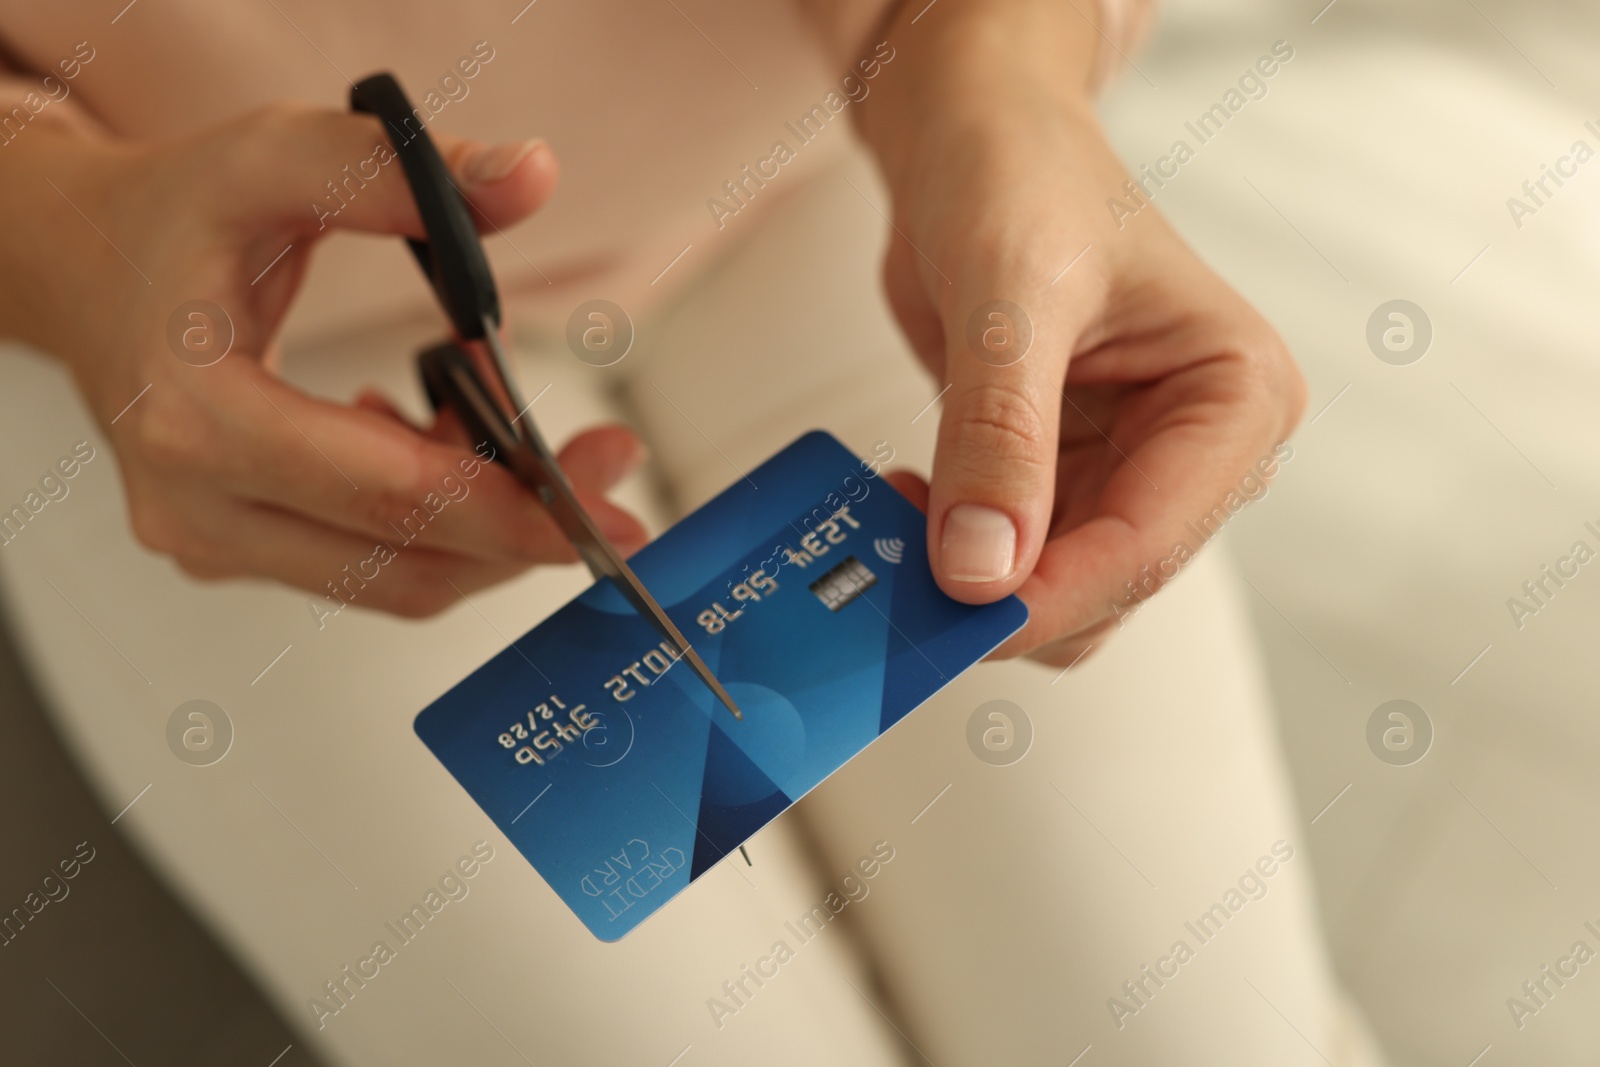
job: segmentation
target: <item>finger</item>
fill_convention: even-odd
[[[420,237],[424,234],[412,195],[385,128],[375,117],[301,105],[273,104],[231,127],[210,149],[226,157],[217,161],[227,178],[216,202],[225,215],[252,224],[271,217],[310,234],[336,228]],[[553,152],[540,140],[487,145],[428,129],[458,187],[473,209],[481,231],[509,225],[537,210],[552,193],[559,173]]]
[[[950,299],[945,320],[945,402],[939,428],[929,496],[929,553],[936,579],[947,594],[962,602],[985,603],[1016,590],[1032,569],[1047,535],[1053,505],[1063,378],[1086,307],[1059,308],[1030,286],[1016,285],[1005,306],[988,299]],[[973,292],[1000,275],[992,272],[962,286]]]
[[[1126,419],[1149,426],[1149,435],[1114,471],[1104,486],[1093,517],[1047,541],[1032,574],[1019,591],[1030,607],[1030,623],[1006,647],[1013,653],[1109,624],[1121,625],[1166,582],[1175,578],[1241,509],[1267,493],[1267,482],[1293,450],[1272,440],[1282,426],[1262,413],[1278,409],[1253,377],[1230,370],[1224,356],[1163,380],[1131,404]]]
[[[928,507],[929,493],[929,485],[926,480],[909,471],[897,470],[885,474],[885,480],[919,509],[925,513]]]
[[[604,494],[639,467],[648,457],[648,449],[631,429],[617,425],[599,427],[580,433],[568,443],[557,457],[585,508],[617,548],[627,554],[648,542],[648,532],[636,518],[604,499]],[[467,450],[475,447],[455,411],[447,408],[437,414],[435,425],[426,432],[431,439],[456,444]]]
[[[1078,633],[1049,642],[1026,653],[1028,658],[1047,665],[1060,668],[1076,668],[1094,656],[1118,627],[1114,621],[1108,620],[1100,624]],[[1006,658],[1009,652],[1004,647],[992,654],[990,658]]]
[[[456,444],[468,450],[475,450],[481,442],[473,441],[457,412],[449,406],[435,411],[433,424],[425,430],[425,434],[432,439],[443,442]]]
[[[194,506],[185,510],[185,525],[194,539],[178,559],[184,570],[197,578],[261,577],[271,579],[314,594],[306,603],[319,628],[350,605],[411,617],[427,617],[462,601],[466,595],[513,577],[528,565],[524,563],[495,563],[404,542],[393,536],[387,539],[364,538],[271,507],[231,501],[218,506]]]
[[[575,486],[597,493],[608,491],[641,466],[648,458],[648,450],[635,433],[623,426],[603,426],[584,431],[572,439],[560,452],[558,460]]]
[[[558,461],[572,482],[580,503],[606,534],[614,547],[626,557],[649,542],[648,531],[636,517],[607,500],[604,494],[637,469],[648,457],[648,450],[633,431],[623,426],[606,426],[592,429],[579,434],[562,449]]]
[[[238,495],[290,511],[364,537],[397,537],[488,561],[565,563],[577,556],[535,496],[487,452],[471,453],[454,444],[435,441],[382,415],[309,397],[264,372],[247,360],[220,362],[205,382],[214,395],[204,399],[209,410],[230,412],[230,417],[213,431],[230,445],[208,452],[208,472]],[[642,524],[586,486],[578,487],[579,498],[606,535],[617,543],[640,544],[645,536]]]
[[[557,458],[576,488],[601,493],[608,491],[648,460],[649,451],[633,431],[622,425],[596,427],[579,433],[562,450]],[[436,413],[435,424],[425,432],[430,438],[459,445],[470,450],[475,446],[457,414],[449,407]]]
[[[373,389],[364,389],[355,397],[354,404],[357,408],[387,417],[398,424],[411,429],[417,429],[410,420],[387,396]]]
[[[921,266],[920,257],[909,241],[897,236],[892,238],[884,259],[883,278],[886,298],[895,317],[913,350],[936,376],[942,376],[944,358],[943,333],[937,307],[930,300],[918,272]]]
[[[1100,626],[1051,641],[1030,650],[1030,644],[1039,640],[1026,630],[986,657],[993,659],[1008,658],[1025,653],[1031,658],[1056,666],[1074,665],[1089,655],[1099,640],[1102,633],[1112,625],[1109,621]],[[885,474],[885,480],[913,505],[926,513],[929,496],[929,483],[911,471],[897,470]],[[1032,592],[1027,582],[1021,590],[1025,600]]]

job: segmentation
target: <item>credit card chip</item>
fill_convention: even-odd
[[[837,612],[854,600],[863,592],[876,583],[876,574],[852,555],[825,573],[816,581],[810,584],[809,588],[830,611]]]

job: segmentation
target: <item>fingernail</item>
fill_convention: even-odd
[[[1016,530],[1009,516],[998,510],[978,504],[960,504],[950,509],[945,516],[940,554],[941,568],[948,579],[964,582],[989,582],[1005,579],[1013,573],[1016,545]]]
[[[526,141],[496,145],[481,149],[471,155],[464,166],[463,176],[473,184],[484,185],[495,183],[507,177],[541,142],[537,139]]]

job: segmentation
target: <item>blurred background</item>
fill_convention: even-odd
[[[1600,78],[1592,59],[1600,15],[1592,5],[1484,0],[1286,3],[1169,1],[1157,30],[1102,107],[1113,141],[1132,169],[1161,157],[1261,57],[1285,41],[1294,54],[1154,198],[1181,233],[1282,331],[1306,372],[1312,396],[1293,456],[1269,494],[1231,524],[1224,540],[1242,569],[1271,679],[1335,963],[1396,1065],[1589,1064],[1600,1055],[1600,976],[1583,971],[1519,1028],[1506,1003],[1520,988],[1600,926],[1600,724],[1593,712],[1600,686],[1600,563],[1585,566],[1535,603],[1523,589],[1582,541],[1599,551],[1600,461],[1600,368],[1595,338],[1600,158],[1586,164],[1519,221],[1506,204],[1581,140],[1599,152]],[[119,840],[76,776],[19,671],[0,670],[0,705],[8,722],[0,785],[23,818],[0,821],[0,900],[21,899],[68,841],[90,840],[100,852],[76,883],[75,922],[41,924],[4,952],[96,975],[94,988],[51,990],[0,966],[0,997],[9,1033],[38,1045],[15,1062],[312,1063],[250,983]],[[1374,712],[1401,699],[1418,741],[1397,750],[1370,739]],[[177,1002],[204,1028],[161,1026]],[[1382,341],[1397,308],[1413,333]],[[73,1003],[86,997],[118,1048]],[[1539,610],[1515,619],[1512,597]]]
[[[1585,566],[1518,627],[1506,603],[1580,541],[1600,549],[1600,452],[1600,366],[1595,315],[1600,247],[1600,165],[1591,160],[1518,226],[1506,202],[1581,139],[1597,151],[1600,78],[1591,59],[1600,12],[1585,3],[1453,2],[1168,3],[1157,33],[1110,93],[1103,114],[1129,166],[1154,160],[1276,40],[1289,41],[1296,56],[1156,197],[1161,211],[1284,334],[1309,379],[1311,398],[1293,459],[1267,499],[1241,516],[1230,546],[1249,581],[1301,809],[1307,819],[1329,942],[1339,969],[1397,1064],[1465,1065],[1492,1043],[1482,1063],[1578,1064],[1600,1056],[1600,981],[1573,980],[1519,1030],[1505,1002],[1583,938],[1600,911],[1600,860],[1593,845],[1600,820],[1600,654],[1600,571]],[[1373,710],[1393,698],[1415,702],[1433,724],[1432,750],[1413,766],[1392,766],[1373,756],[1364,733]],[[1431,323],[1432,346],[1410,365],[1385,363],[1367,344],[1368,321],[1381,305],[1398,298],[1418,305]]]

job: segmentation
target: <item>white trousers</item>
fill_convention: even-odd
[[[542,569],[420,624],[347,609],[320,629],[302,594],[261,583],[195,584],[131,539],[113,456],[56,366],[13,349],[0,356],[0,499],[10,500],[82,438],[100,455],[0,553],[7,605],[33,673],[110,813],[138,798],[119,824],[329,1061],[350,1064],[1069,1064],[1376,1064],[1330,975],[1319,930],[1302,821],[1290,802],[1254,643],[1227,562],[1214,549],[1070,674],[1018,661],[975,667],[750,842],[750,866],[736,853],[617,945],[594,940],[411,733],[416,711],[587,584],[578,568]],[[861,452],[886,439],[903,464],[926,471],[938,410],[921,413],[936,392],[899,341],[876,284],[883,222],[835,171],[799,189],[677,305],[640,329],[638,350],[604,371],[581,364],[554,338],[522,337],[520,373],[546,431],[558,439],[600,418],[628,417],[654,446],[653,482],[637,479],[626,496],[656,524],[700,502],[806,428],[824,426]],[[307,388],[338,397],[374,381],[416,403],[406,338],[376,336],[333,353],[290,353],[286,373]],[[168,749],[167,722],[176,706],[198,697],[222,706],[236,731],[227,757],[206,768],[184,764]],[[1008,767],[981,762],[966,741],[972,710],[997,697],[1019,705],[1035,731],[1028,754]],[[390,930],[480,840],[494,857],[408,942]],[[791,930],[876,846],[894,856],[823,931],[803,940]],[[393,950],[374,978],[355,973],[380,939]],[[849,180],[886,202],[858,160]]]

